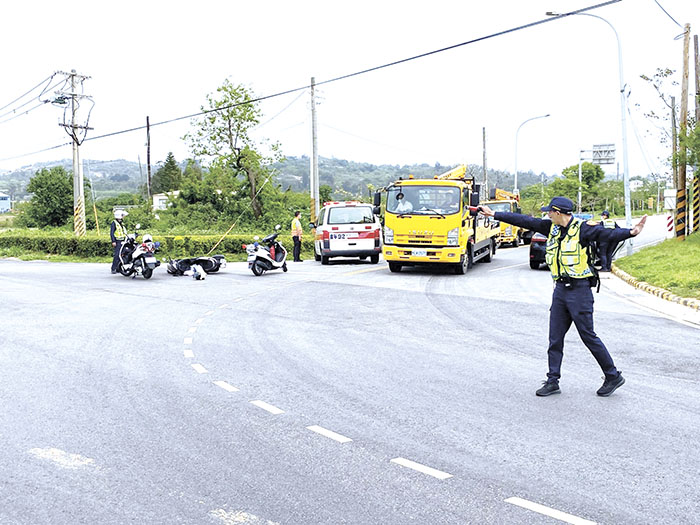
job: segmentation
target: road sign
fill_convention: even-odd
[[[602,144],[598,145],[593,145],[592,156],[592,160],[593,164],[601,165],[602,164],[613,164],[615,161],[615,155],[616,149],[614,144]]]

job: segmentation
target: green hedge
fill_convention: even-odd
[[[110,238],[89,234],[81,238],[75,237],[71,232],[25,232],[9,231],[0,234],[0,247],[13,248],[18,248],[29,251],[40,252],[55,255],[63,255],[81,257],[112,256],[112,248]],[[222,235],[153,235],[154,241],[158,241],[162,244],[158,255],[171,258],[199,256],[207,254],[220,239]],[[253,242],[254,234],[228,234],[211,254],[242,255],[244,251],[241,245]],[[303,238],[302,251],[309,252],[313,250],[312,236],[308,234]],[[278,238],[290,253],[292,244],[291,238],[288,234],[283,234]]]

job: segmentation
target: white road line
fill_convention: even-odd
[[[343,443],[351,442],[352,439],[319,426],[314,425],[305,428],[326,437],[334,440],[338,442]]]
[[[195,326],[193,326],[189,328],[188,333],[195,333],[197,331],[197,327]]]
[[[192,344],[193,340],[193,338],[189,337],[188,338],[184,338],[183,343],[187,345]]]
[[[207,373],[208,372],[206,368],[200,364],[193,364],[191,365],[194,370],[201,374]]]
[[[553,518],[573,525],[596,525],[596,522],[588,520],[560,511],[517,497],[510,497],[504,501],[521,507]]]
[[[204,320],[204,318],[200,318],[195,321],[196,326],[197,325],[201,325]]]
[[[234,299],[233,302],[239,302],[243,300],[243,298],[241,297]]]
[[[31,454],[38,458],[50,461],[63,468],[70,469],[75,469],[88,466],[94,464],[94,459],[85,457],[78,454],[72,454],[56,448],[48,448],[44,449],[34,448],[27,451]]]
[[[239,389],[231,385],[225,381],[219,380],[215,381],[214,380],[214,384],[229,392],[237,392],[240,390]]]
[[[284,413],[284,411],[272,405],[260,400],[259,400],[249,402],[254,405],[267,411],[272,414],[277,415]]]
[[[390,461],[397,464],[420,472],[434,477],[443,480],[452,477],[452,475],[407,459],[398,457]]]
[[[499,271],[516,267],[521,266],[523,266],[528,263],[521,263],[513,265],[488,270],[489,274],[491,272]]]
[[[217,308],[222,309],[226,308],[230,305],[226,304],[223,304],[221,305]]]
[[[211,311],[207,311],[204,315],[206,316],[209,316],[215,313],[213,312],[215,311],[209,310]]]
[[[193,358],[194,356],[194,354],[192,350],[190,349],[185,349],[183,353],[185,358]]]
[[[248,297],[253,297],[259,295],[260,292],[256,292],[248,294]]]

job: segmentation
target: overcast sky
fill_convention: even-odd
[[[604,0],[378,1],[130,1],[113,2],[75,1],[64,3],[26,0],[3,5],[1,105],[5,106],[56,71],[74,70],[89,77],[83,89],[94,101],[88,138],[145,125],[147,114],[152,124],[197,112],[225,78],[246,85],[260,97],[307,85],[313,75],[318,82],[475,39],[547,18],[545,11],[570,12]],[[517,129],[526,120],[546,113],[552,116],[523,124],[518,135],[517,169],[555,174],[578,161],[579,151],[595,144],[614,143],[622,160],[617,44],[612,30],[603,21],[587,16],[571,16],[319,87],[319,155],[356,161],[389,164],[482,162],[482,127],[486,128],[488,166],[513,172]],[[626,0],[588,12],[607,18],[621,38],[625,81],[630,88],[628,134],[631,176],[667,170],[660,159],[667,155],[644,111],[664,111],[652,87],[638,77],[660,68],[682,69],[682,29],[652,0]],[[7,112],[30,100],[28,96],[0,111],[0,160],[69,142],[61,126],[63,110],[47,103],[26,114],[21,113],[37,105],[38,89],[32,101],[14,113]],[[297,156],[310,154],[310,104],[308,90],[262,101],[263,120],[254,137],[281,142],[283,154]],[[146,161],[145,130],[84,142],[81,159]],[[162,161],[170,150],[179,161],[191,156],[181,137],[191,128],[189,120],[151,128],[151,163]],[[658,0],[679,24],[691,23],[691,33],[700,33],[700,2],[696,0]],[[0,171],[38,162],[72,157],[70,145],[64,147],[0,162]],[[695,92],[692,70],[690,94]],[[615,164],[604,169],[614,175]]]

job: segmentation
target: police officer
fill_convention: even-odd
[[[566,197],[554,197],[549,205],[541,208],[548,218],[540,219],[509,212],[493,212],[486,204],[479,207],[482,214],[504,222],[525,228],[548,236],[546,244],[546,260],[554,280],[554,289],[550,311],[548,359],[549,369],[546,382],[536,392],[537,397],[560,393],[559,382],[565,335],[573,322],[582,340],[597,361],[605,376],[604,383],[597,391],[597,395],[607,397],[624,384],[625,379],[617,369],[606,347],[594,331],[593,316],[593,297],[591,289],[598,281],[586,249],[594,241],[615,243],[639,234],[645,225],[646,215],[631,229],[623,228],[611,229],[602,227],[597,221],[585,222],[572,216],[573,202]]]
[[[611,270],[612,259],[614,251],[617,245],[617,242],[600,241],[598,244],[598,254],[600,259],[602,272],[610,272]],[[600,225],[610,229],[619,228],[616,222],[610,218],[610,213],[606,210],[602,212],[601,217]]]
[[[299,217],[300,217],[300,211],[296,211],[293,218],[291,225],[291,231],[293,243],[293,262],[304,262],[300,258],[301,242],[303,231]]]
[[[123,224],[123,218],[129,213],[120,209],[114,210],[114,219],[111,224],[110,234],[112,245],[114,249],[112,266],[111,267],[111,273],[114,274],[118,273],[119,261],[119,256],[123,240],[126,238],[126,230]]]

